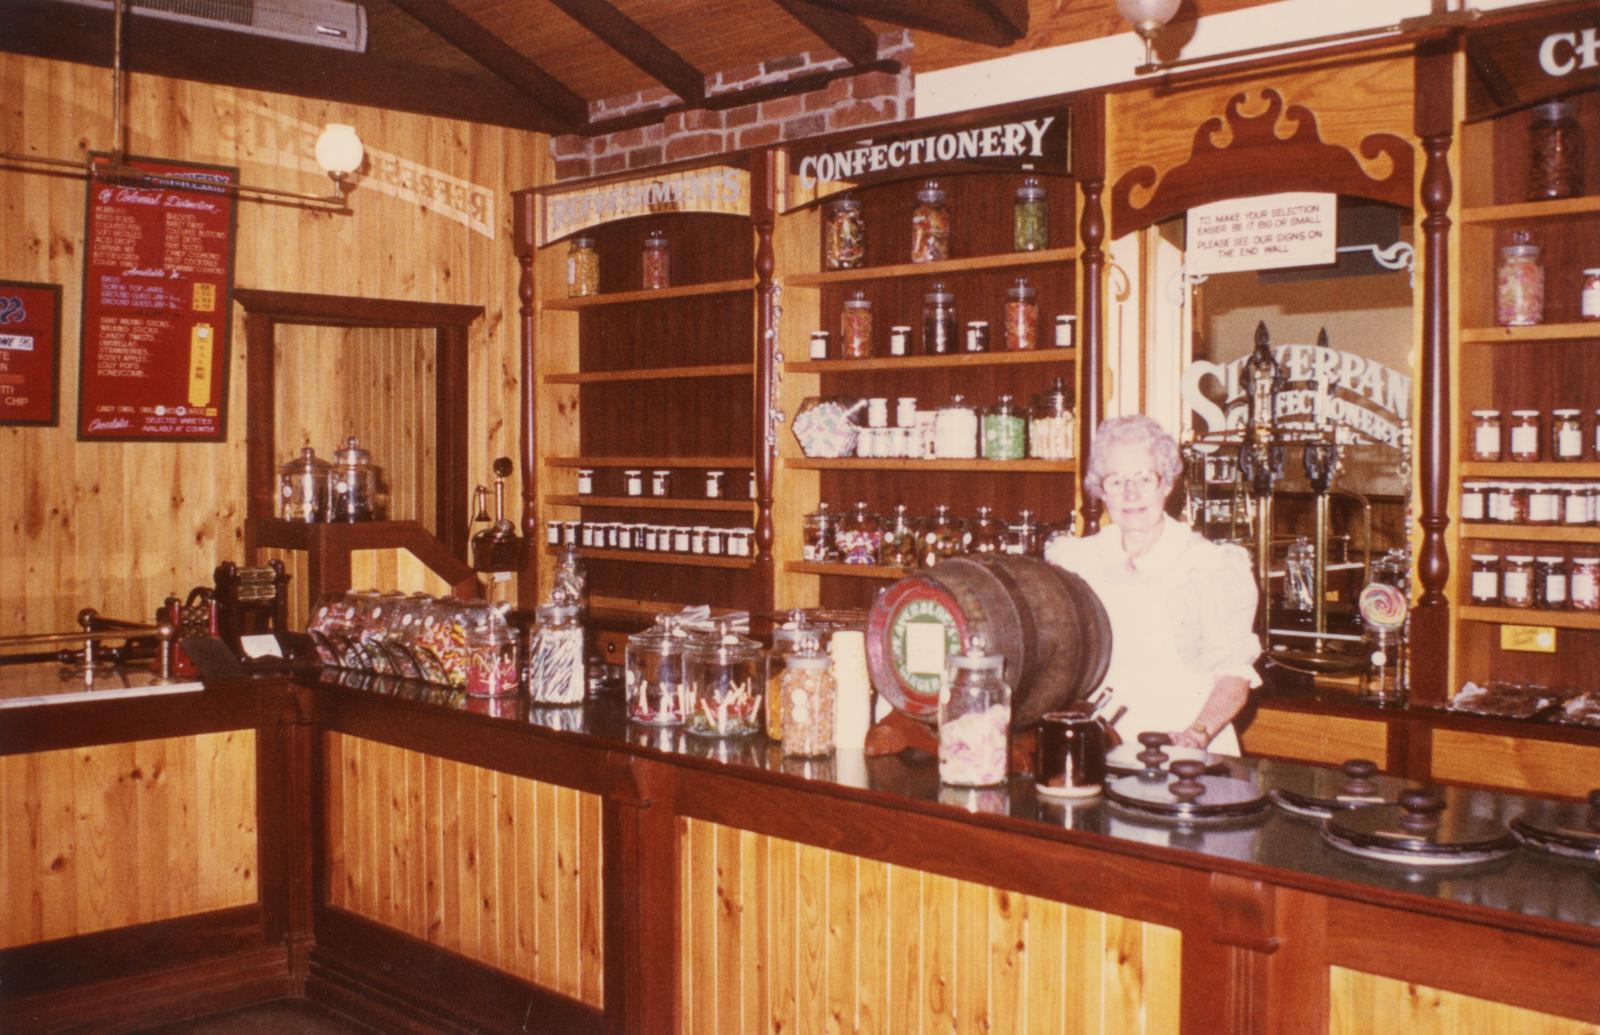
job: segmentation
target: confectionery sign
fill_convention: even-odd
[[[59,285],[0,281],[0,424],[56,425],[58,419],[57,408],[61,290]]]

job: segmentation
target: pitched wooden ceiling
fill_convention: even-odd
[[[124,19],[124,65],[134,71],[551,132],[599,133],[621,128],[617,122],[590,118],[590,102],[665,87],[688,109],[706,105],[706,83],[720,72],[732,72],[803,53],[843,56],[852,68],[885,67],[877,58],[878,34],[911,28],[918,70],[981,59],[1006,52],[1127,31],[1111,0],[358,0],[367,12],[368,48],[360,54],[139,16]],[[112,12],[49,0],[0,0],[0,49],[52,58],[111,65]],[[1204,0],[1208,12],[1248,6],[1265,0]],[[712,103],[719,108],[764,98],[718,95]]]

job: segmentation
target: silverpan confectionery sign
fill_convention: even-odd
[[[542,246],[578,231],[609,222],[656,213],[703,212],[748,216],[750,212],[749,173],[745,170],[724,166],[712,166],[606,183],[544,196],[544,213],[539,240]]]

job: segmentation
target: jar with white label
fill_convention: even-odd
[[[577,493],[580,495],[589,495],[593,493],[594,489],[594,469],[579,469],[577,473]]]
[[[886,397],[868,398],[867,421],[869,428],[884,428],[888,426],[888,401]]]
[[[1550,483],[1535,483],[1527,486],[1528,494],[1527,515],[1524,523],[1532,525],[1554,525],[1561,523],[1564,501],[1563,496],[1557,485]]]
[[[723,495],[723,489],[722,485],[725,474],[723,470],[708,470],[706,474],[705,491],[705,499],[721,499]]]
[[[1488,515],[1486,507],[1488,494],[1484,483],[1470,482],[1463,484],[1460,511],[1460,520],[1468,522],[1484,521]]]
[[[1496,462],[1501,459],[1502,451],[1501,414],[1498,409],[1471,410],[1470,459],[1477,462]]]
[[[1518,462],[1538,462],[1541,457],[1541,410],[1512,410],[1509,428],[1509,438],[1508,459]]]
[[[1584,444],[1579,409],[1553,409],[1551,413],[1550,438],[1550,459],[1556,461],[1581,461],[1584,455]]]
[[[1569,580],[1569,605],[1572,610],[1590,612],[1600,611],[1600,557],[1575,557],[1572,562]]]
[[[1535,581],[1534,585],[1535,607],[1548,610],[1564,610],[1567,606],[1569,569],[1565,558],[1560,556],[1537,556],[1535,562]]]
[[[643,474],[641,469],[627,469],[624,473],[625,494],[629,496],[643,496]]]
[[[988,351],[990,338],[988,321],[982,320],[967,321],[965,332],[965,351],[969,353],[980,353]]]
[[[651,495],[657,497],[668,497],[671,493],[672,470],[668,469],[658,469],[652,471],[651,486]]]
[[[889,356],[905,356],[909,354],[911,329],[910,325],[896,325],[890,327],[889,342]]]
[[[1582,271],[1582,284],[1580,300],[1580,315],[1583,320],[1600,321],[1600,268],[1590,268]]]
[[[1593,520],[1591,488],[1580,483],[1568,483],[1561,486],[1563,497],[1563,513],[1562,524],[1570,526],[1580,526],[1590,524]]]
[[[1531,608],[1533,604],[1533,557],[1529,555],[1509,555],[1504,558],[1501,570],[1501,606],[1512,608]]]
[[[979,433],[979,422],[976,410],[965,402],[964,397],[958,394],[952,397],[949,403],[936,412],[934,424],[935,457],[942,459],[976,459]]]
[[[896,426],[902,428],[911,428],[915,426],[917,421],[917,397],[899,397],[896,399],[895,420]]]
[[[826,360],[829,356],[829,350],[830,332],[823,330],[811,331],[808,354],[809,360]]]
[[[1498,605],[1501,596],[1500,583],[1500,557],[1494,554],[1472,554],[1471,558],[1470,599],[1473,604],[1488,606]]]

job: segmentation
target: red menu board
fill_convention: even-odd
[[[0,424],[26,424],[55,425],[58,421],[59,342],[61,291],[60,285],[0,281]]]
[[[227,368],[235,230],[235,169],[130,158],[115,181],[97,177],[89,182],[79,392],[78,439],[220,441],[225,439]]]

